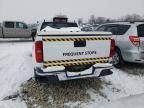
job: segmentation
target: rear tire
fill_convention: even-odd
[[[40,75],[39,77],[36,73],[36,70],[34,68],[34,76],[36,83],[39,83],[40,81]]]
[[[122,66],[124,63],[121,53],[119,49],[116,49],[116,51],[113,57],[112,56],[113,61],[113,65],[118,68],[122,67]]]
[[[59,82],[58,77],[53,75],[47,76],[40,76],[36,74],[36,70],[34,68],[34,77],[37,84],[46,83],[58,83]]]

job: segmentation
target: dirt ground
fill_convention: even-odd
[[[121,67],[121,71],[122,70],[127,73],[130,74],[136,75],[140,75],[141,76],[142,75],[143,77],[144,73],[144,64],[128,63],[126,63]]]

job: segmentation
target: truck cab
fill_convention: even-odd
[[[31,33],[31,28],[29,27],[28,26],[26,23],[18,21],[5,21],[1,24],[0,31],[0,38],[31,38],[32,36],[31,37],[32,31]]]

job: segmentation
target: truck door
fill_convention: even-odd
[[[2,31],[2,26],[0,22],[0,38],[3,38]]]
[[[2,25],[4,25],[3,29],[3,33],[5,38],[10,38],[15,37],[15,28],[14,30],[15,26],[15,23],[11,21],[6,21],[8,22],[4,22],[4,24]]]
[[[21,38],[26,38],[31,36],[31,31],[29,27],[28,29],[28,27],[25,23],[21,22],[16,22],[16,28],[15,29],[16,33],[16,37]]]

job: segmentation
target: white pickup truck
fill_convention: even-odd
[[[37,33],[35,40],[35,44],[33,48],[34,51],[33,56],[35,64],[34,69],[35,77],[36,81],[47,81],[55,79],[58,79],[59,81],[64,80],[68,80],[81,78],[92,77],[99,77],[109,75],[113,73],[111,70],[113,65],[109,63],[110,59],[114,53],[115,51],[115,42],[111,37],[112,34],[109,32],[81,32],[78,26],[75,22],[69,22],[68,23],[67,18],[61,18],[55,17],[52,22],[43,22],[43,23],[39,25]]]

